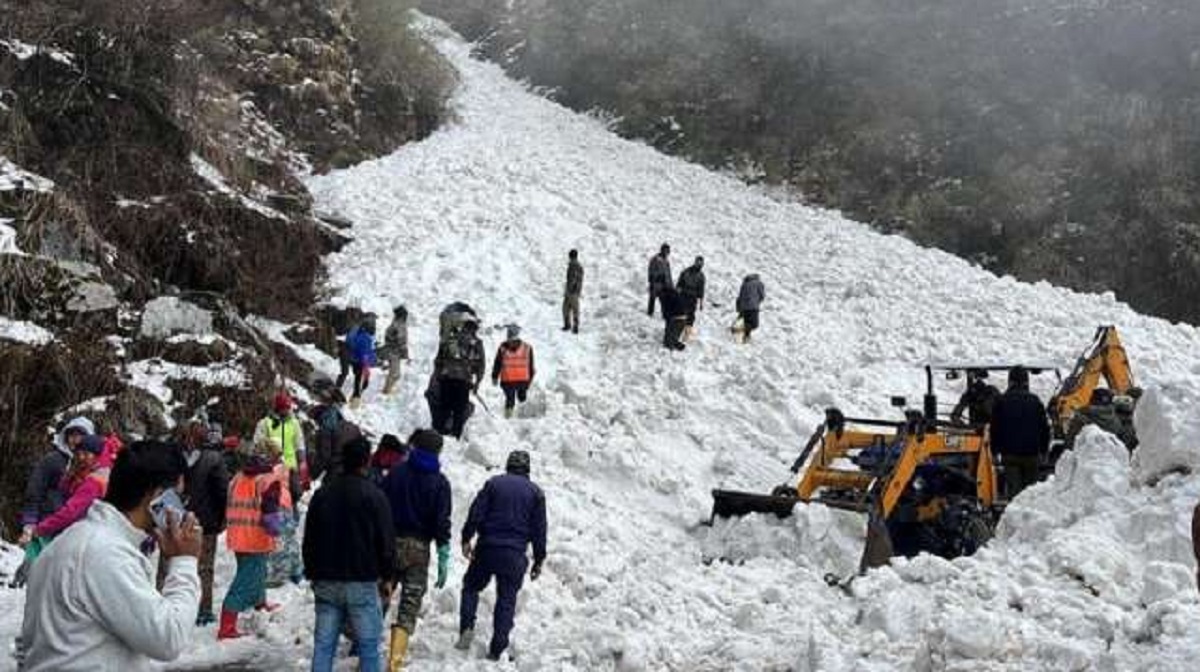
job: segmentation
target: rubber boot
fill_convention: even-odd
[[[462,651],[465,651],[469,649],[473,641],[474,635],[474,629],[466,629],[461,632],[459,638],[455,644],[455,648]]]
[[[205,627],[214,623],[217,620],[211,611],[199,611],[196,621],[196,627]]]
[[[408,631],[399,626],[393,626],[391,629],[388,658],[388,672],[398,672],[403,669],[404,662],[407,650],[409,635]]]
[[[238,616],[237,612],[226,610],[221,611],[217,640],[233,639],[245,636],[237,628],[237,624]]]

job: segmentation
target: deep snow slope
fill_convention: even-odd
[[[507,79],[497,66],[470,60],[468,46],[446,34],[440,44],[462,73],[456,124],[389,157],[310,181],[319,204],[353,218],[355,241],[328,261],[333,299],[380,313],[382,330],[395,302],[409,306],[413,360],[399,393],[385,400],[373,389],[357,418],[375,432],[406,433],[428,421],[422,394],[435,350],[437,313],[448,301],[465,300],[481,311],[489,351],[499,345],[503,325],[517,321],[537,350],[538,381],[523,418],[499,421],[480,409],[463,442],[449,441],[443,459],[455,490],[455,529],[461,525],[471,496],[513,448],[529,449],[550,507],[550,556],[545,574],[522,593],[510,670],[1184,670],[1200,653],[1200,624],[1188,535],[1190,508],[1200,494],[1200,478],[1166,473],[1199,462],[1200,432],[1184,418],[1200,395],[1200,333],[1140,315],[1112,299],[995,277],[951,256],[878,234],[834,214],[780,201],[739,183],[618,138],[593,119],[571,113]],[[854,414],[889,414],[889,394],[920,395],[924,381],[918,365],[930,360],[1071,362],[1101,322],[1120,325],[1141,383],[1154,388],[1139,417],[1149,444],[1134,466],[1112,438],[1094,432],[1062,463],[1055,477],[1015,501],[996,541],[976,557],[950,562],[924,557],[873,572],[845,587],[829,587],[825,574],[847,575],[858,561],[862,521],[853,515],[804,506],[787,522],[758,517],[705,529],[712,487],[767,489],[778,483],[828,404]],[[660,348],[661,322],[644,315],[645,263],[663,241],[672,243],[676,274],[696,255],[705,256],[710,290],[698,340],[680,354]],[[273,594],[288,606],[262,627],[265,639],[213,648],[206,632],[187,664],[240,659],[262,669],[303,669],[311,635],[311,597],[289,588]],[[476,648],[465,654],[452,649],[464,561],[456,555],[449,586],[429,591],[409,670],[496,669],[481,658],[490,627],[491,592],[484,599]],[[748,347],[732,343],[727,329],[739,280],[751,271],[762,273],[768,293],[761,332]],[[587,272],[581,335],[561,334],[559,307],[567,250],[578,247]],[[487,386],[484,400],[497,412],[501,395]],[[329,371],[335,363],[305,350],[317,365]]]

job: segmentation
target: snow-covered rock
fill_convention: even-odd
[[[213,333],[213,318],[212,313],[200,307],[176,297],[164,296],[148,302],[144,308],[141,325],[141,336],[149,338],[166,338],[176,334],[185,333],[200,335]]]

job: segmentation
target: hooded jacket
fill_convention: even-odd
[[[59,488],[72,456],[65,440],[66,430],[73,428],[79,428],[91,435],[94,431],[93,423],[85,417],[77,417],[68,422],[52,441],[54,450],[43,456],[36,464],[27,482],[21,517],[22,526],[35,526],[43,519],[57,511],[64,503],[66,494]]]
[[[195,557],[171,558],[161,594],[156,590],[153,565],[140,548],[148,536],[129,522],[125,515],[106,502],[96,502],[85,518],[62,535],[41,554],[30,572],[20,642],[16,653],[22,672],[135,672],[150,668],[150,660],[171,661],[178,657],[192,640],[201,592]]]
[[[704,298],[706,286],[706,279],[702,267],[694,265],[684,270],[681,274],[678,281],[676,289],[683,296],[690,300],[700,300]]]
[[[765,299],[765,288],[758,274],[750,274],[743,280],[736,303],[736,311],[741,312],[758,311],[762,303]]]
[[[525,552],[527,545],[532,544],[534,560],[539,562],[546,557],[547,529],[545,498],[542,490],[526,476],[508,473],[490,478],[472,503],[468,518],[462,529],[462,539],[469,542],[477,533],[480,538],[478,544],[480,548],[492,547],[503,548]]]
[[[41,520],[34,529],[39,537],[53,537],[85,517],[92,504],[103,497],[107,488],[109,473],[116,456],[112,445],[106,443],[106,447],[96,458],[87,472],[73,473],[69,468],[58,487],[66,499],[62,506],[52,514]]]
[[[395,536],[437,541],[438,546],[449,544],[451,536],[452,493],[450,483],[440,471],[438,454],[421,448],[412,448],[406,462],[392,469],[383,483],[382,489],[390,504]]]

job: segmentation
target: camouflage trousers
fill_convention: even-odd
[[[424,597],[428,587],[431,542],[409,537],[401,537],[396,540],[397,559],[396,574],[400,596],[394,624],[403,628],[411,635],[414,631]]]
[[[297,583],[303,578],[303,567],[299,542],[297,538],[297,524],[291,516],[284,516],[284,523],[282,531],[276,542],[276,551],[270,554],[268,564],[267,586],[271,588],[278,588],[289,582]]]

